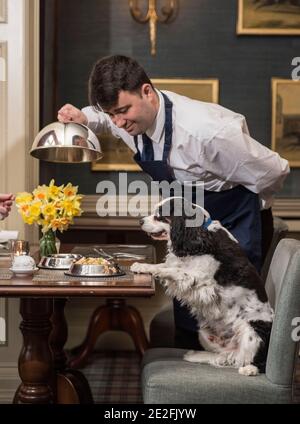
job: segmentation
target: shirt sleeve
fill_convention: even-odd
[[[111,120],[104,112],[96,111],[93,107],[89,106],[84,108],[83,107],[82,111],[86,116],[88,121],[87,126],[94,132],[98,134],[105,134],[109,133],[118,138],[120,138],[120,136],[117,127],[113,124]]]
[[[93,107],[89,106],[82,109],[82,111],[86,116],[88,121],[87,126],[95,133],[99,135],[110,134],[119,139],[124,141],[135,154],[136,149],[133,137],[132,137],[123,129],[118,128],[111,120],[108,115],[102,112],[96,111]]]
[[[202,153],[202,157],[206,169],[224,180],[240,184],[244,186],[253,192],[260,194],[262,198],[271,196],[282,188],[283,182],[290,170],[289,169],[288,161],[282,158],[275,152],[266,147],[252,138],[249,134],[245,118],[241,115],[236,115],[233,120],[216,133],[213,138],[204,143]]]

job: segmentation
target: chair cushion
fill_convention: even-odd
[[[165,349],[150,349],[145,353],[143,361],[142,384],[144,403],[149,404],[177,404],[194,403],[192,404],[219,403],[290,403],[292,396],[291,387],[287,387],[273,384],[267,379],[265,374],[253,377],[248,377],[238,374],[238,369],[228,368],[218,368],[208,365],[192,363],[182,360],[183,356],[186,351],[181,349]]]
[[[281,218],[277,217],[273,217],[274,229],[274,231],[272,239],[271,244],[269,247],[268,252],[264,261],[261,272],[261,277],[264,282],[266,281],[267,276],[270,266],[273,255],[278,244],[280,240],[287,236],[288,230],[288,226]]]
[[[266,284],[266,288],[271,305],[275,308],[275,316],[272,329],[266,369],[267,378],[273,383],[283,385],[292,385],[293,371],[295,363],[294,359],[298,351],[298,343],[292,340],[292,331],[294,328],[292,324],[293,319],[300,316],[300,241],[289,239],[282,239],[278,245],[274,254],[268,275]]]

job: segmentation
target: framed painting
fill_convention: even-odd
[[[0,0],[0,23],[4,23],[7,22],[7,0]]]
[[[238,0],[238,13],[237,34],[243,34],[277,35],[300,35],[300,0]]]
[[[104,155],[101,160],[92,163],[91,167],[93,171],[141,171],[141,168],[133,161],[133,153],[124,142],[110,135],[101,135],[101,147]],[[152,79],[154,86],[159,89],[173,91],[179,94],[188,96],[197,100],[208,102],[218,103],[219,99],[219,80],[215,79]]]
[[[300,167],[300,81],[295,81],[288,79],[282,79],[272,78],[272,149],[279,153],[283,157],[288,160],[291,167]]]

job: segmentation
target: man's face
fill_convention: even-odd
[[[149,84],[144,84],[141,89],[140,93],[134,93],[127,91],[120,91],[119,95],[118,102],[115,106],[107,110],[104,110],[110,117],[112,121],[116,126],[125,130],[132,136],[135,136],[143,133],[152,126],[158,111],[159,105],[158,97],[156,93]]]

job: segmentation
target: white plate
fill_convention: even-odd
[[[20,269],[16,268],[17,269],[13,268],[9,268],[9,270],[13,272],[14,274],[19,275],[30,275],[34,273],[40,269],[37,267],[34,269],[22,269],[24,270]]]

